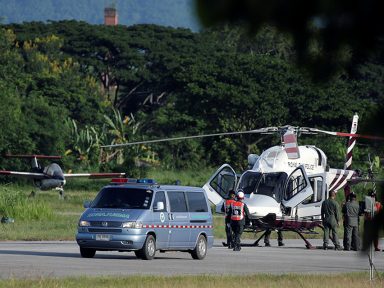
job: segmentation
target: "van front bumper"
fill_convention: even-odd
[[[101,234],[108,237],[103,237],[103,240],[97,240],[100,234],[94,233],[82,233],[78,232],[76,236],[76,240],[78,244],[82,248],[90,248],[98,250],[115,250],[124,251],[124,250],[128,251],[141,249],[143,247],[145,240],[147,236],[146,234],[133,235],[129,234],[128,235],[116,234]]]

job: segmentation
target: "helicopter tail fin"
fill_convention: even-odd
[[[356,137],[351,137],[353,136],[349,137],[347,149],[346,160],[344,167],[345,170],[350,170],[352,165],[352,155],[353,155],[352,151],[355,146],[356,142]],[[351,134],[356,134],[357,130],[358,122],[358,118],[359,118],[357,114],[356,114],[353,116],[351,129]],[[351,193],[349,184],[345,185],[344,190],[345,197],[347,200],[348,195]]]
[[[296,159],[300,158],[299,148],[297,142],[297,137],[294,131],[288,129],[284,134],[283,137],[284,148],[286,152],[289,159]]]

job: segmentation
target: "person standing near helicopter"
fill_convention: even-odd
[[[359,229],[359,212],[360,208],[358,203],[356,200],[357,197],[355,193],[352,192],[349,196],[349,201],[346,202],[343,207],[342,210],[344,217],[344,250],[348,251],[352,249],[356,251],[360,249],[360,243],[358,227]]]
[[[231,227],[231,217],[230,212],[231,204],[235,202],[236,200],[236,194],[234,190],[230,190],[228,199],[226,199],[221,210],[225,213],[225,229],[227,240],[226,244],[227,244],[228,249],[234,248],[233,247],[233,233]]]
[[[244,229],[246,217],[250,216],[249,215],[249,211],[247,205],[243,202],[244,196],[244,192],[240,191],[237,194],[237,200],[232,203],[230,209],[230,214],[231,228],[233,232],[233,251],[238,251],[242,250],[240,245],[241,241],[240,239]]]
[[[322,203],[321,210],[321,217],[323,224],[324,228],[323,245],[323,249],[326,250],[328,249],[328,244],[330,233],[332,233],[332,240],[335,246],[335,250],[341,250],[341,248],[336,230],[339,225],[340,221],[340,213],[339,204],[336,202],[335,197],[336,195],[334,191],[329,191],[329,198]]]
[[[368,196],[370,196],[371,197],[374,204],[374,208],[373,215],[375,215],[379,213],[383,208],[382,204],[378,201],[377,202],[376,194],[375,190],[370,190],[368,194]],[[374,247],[375,251],[380,251],[379,244],[379,240],[377,236],[374,240]],[[372,220],[371,215],[371,213],[365,213],[365,221],[370,221]]]

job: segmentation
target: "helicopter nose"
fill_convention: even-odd
[[[44,173],[52,178],[59,180],[65,181],[64,174],[61,168],[58,164],[54,163],[52,163],[45,168]]]

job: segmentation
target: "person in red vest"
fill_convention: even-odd
[[[230,190],[228,199],[226,199],[221,210],[225,213],[225,229],[227,240],[226,244],[227,244],[228,249],[232,249],[233,247],[233,238],[230,220],[231,220],[230,210],[231,206],[232,203],[236,201],[235,199],[236,195],[235,191],[234,190]]]
[[[235,201],[231,204],[230,213],[231,228],[233,233],[233,251],[240,251],[241,249],[240,243],[241,241],[240,239],[244,229],[246,217],[250,216],[249,215],[249,211],[247,206],[243,201],[244,197],[244,193],[240,190],[237,194],[237,200]]]
[[[376,194],[374,190],[370,190],[368,194],[374,201],[374,215],[378,214],[383,208],[382,204],[378,201],[377,202]],[[374,240],[374,245],[375,251],[380,251],[378,238],[377,236]],[[369,221],[370,219],[371,221],[371,217],[370,213],[365,213],[365,219]]]

